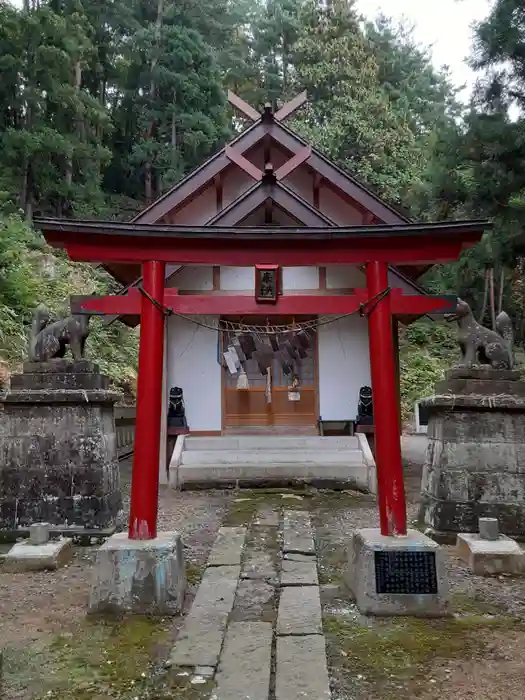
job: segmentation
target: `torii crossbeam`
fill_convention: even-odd
[[[186,316],[195,315],[214,315],[247,316],[261,314],[261,304],[256,301],[253,295],[218,296],[193,294],[189,295],[179,294],[178,289],[170,288],[164,290],[161,303],[167,312]],[[317,295],[300,295],[280,296],[275,304],[272,304],[272,314],[281,315],[346,315],[361,311],[365,314],[368,306],[372,302],[368,289],[355,289],[352,294],[323,296]],[[443,314],[453,310],[456,297],[440,296],[406,295],[399,289],[386,287],[384,291],[389,293],[391,298],[391,313],[396,316],[418,316],[428,314]],[[81,304],[82,310],[97,315],[140,316],[144,291],[140,288],[131,288],[124,295],[84,298]]]

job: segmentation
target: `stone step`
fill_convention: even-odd
[[[304,451],[317,450],[359,449],[358,439],[354,436],[328,437],[312,436],[285,436],[271,435],[263,436],[248,436],[197,437],[188,436],[184,441],[184,451],[230,451],[247,450],[251,451],[258,450],[265,451],[300,450]]]
[[[204,486],[214,487],[218,485],[235,485],[238,481],[240,486],[275,483],[276,484],[287,484],[295,482],[326,484],[331,482],[343,485],[356,490],[369,491],[369,467],[362,465],[349,466],[338,464],[331,464],[305,465],[301,463],[284,463],[277,464],[250,464],[220,465],[204,464],[180,465],[177,470],[177,483],[179,488],[189,488],[193,486]]]
[[[236,451],[220,451],[206,450],[183,451],[182,456],[182,465],[235,465],[239,464],[248,465],[271,465],[284,464],[315,465],[324,466],[328,464],[351,466],[363,466],[363,454],[357,450],[342,450],[313,451],[301,450],[269,451],[248,450]]]

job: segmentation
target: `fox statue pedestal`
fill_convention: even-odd
[[[74,534],[111,532],[115,529],[121,508],[115,427],[113,408],[120,395],[109,390],[109,379],[99,373],[97,366],[86,360],[51,359],[45,362],[26,363],[23,374],[12,376],[10,389],[0,394],[0,534],[24,534],[32,523],[49,522],[52,530]]]
[[[457,533],[477,533],[479,518],[497,518],[502,532],[510,536],[525,536],[525,382],[520,380],[519,372],[511,369],[497,369],[482,365],[459,367],[448,371],[445,380],[436,385],[436,395],[422,402],[429,414],[427,454],[422,476],[422,517],[430,533],[443,541],[454,540]]]

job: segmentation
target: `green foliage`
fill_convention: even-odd
[[[425,185],[416,192],[414,210],[438,219],[457,218],[488,218],[494,226],[480,244],[463,256],[460,262],[432,269],[424,282],[436,291],[456,292],[468,301],[477,317],[487,323],[489,315],[479,318],[484,307],[486,268],[494,269],[496,312],[501,306],[510,314],[517,332],[517,342],[524,343],[525,337],[522,252],[514,236],[521,236],[525,223],[525,120],[523,110],[525,104],[525,13],[523,3],[518,0],[495,0],[486,20],[477,25],[475,33],[475,53],[471,63],[480,70],[480,79],[467,114],[460,120],[448,125],[435,142],[433,156],[426,169]]]
[[[17,7],[0,0],[0,307],[0,356],[14,366],[23,358],[32,311],[39,302],[45,302],[55,314],[67,314],[70,293],[105,293],[115,283],[106,275],[88,265],[73,265],[63,255],[47,249],[39,236],[26,223],[35,214],[92,218],[130,219],[147,200],[151,200],[197,165],[224,140],[228,132],[226,104],[218,55],[226,61],[234,24],[229,1],[219,0],[180,4],[164,0],[136,3],[129,0],[46,0]],[[132,390],[135,383],[137,333],[118,324],[108,326],[95,319],[87,348],[119,386]]]
[[[413,205],[417,193],[432,190],[427,181],[431,171],[430,164],[441,130],[453,123],[459,113],[454,91],[446,75],[434,70],[427,52],[416,44],[410,31],[394,25],[384,17],[364,29],[353,3],[346,0],[335,0],[327,10],[317,0],[263,0],[253,3],[238,0],[237,6],[246,9],[234,45],[235,56],[244,58],[242,71],[238,66],[227,73],[228,85],[249,102],[259,105],[267,101],[275,105],[303,90],[307,91],[310,100],[290,125],[337,163],[376,188],[385,197],[394,202]]]
[[[40,303],[45,303],[56,317],[67,315],[69,311],[69,294],[105,294],[109,289],[111,282],[108,275],[94,270],[90,265],[70,263],[65,257],[48,248],[39,236],[18,215],[0,216],[0,359],[6,360],[14,369],[24,358],[27,350],[27,339],[33,310]],[[111,377],[116,385],[132,394],[136,378],[137,332],[118,324],[106,326],[98,318],[91,321],[91,334],[88,340],[88,352]]]
[[[459,360],[459,354],[456,338],[456,328],[443,324],[424,319],[416,322],[406,328],[401,329],[400,336],[400,376],[402,411],[402,420],[408,420],[413,412],[415,402],[434,393],[436,382],[443,378],[444,372]]]
[[[525,340],[525,297],[524,270],[511,237],[525,226],[525,118],[516,108],[525,106],[525,28],[523,4],[517,0],[496,0],[487,20],[477,26],[475,63],[485,75],[468,111],[462,110],[447,73],[434,70],[427,50],[417,44],[411,32],[382,16],[374,23],[362,23],[352,0],[333,0],[327,9],[315,0],[208,0],[180,3],[169,0],[113,0],[43,0],[17,7],[0,0],[0,353],[13,364],[22,358],[31,311],[38,301],[46,301],[56,314],[66,312],[68,295],[74,292],[104,292],[114,283],[104,274],[90,266],[74,265],[45,247],[37,234],[23,222],[35,214],[126,220],[200,163],[240,126],[227,109],[224,91],[229,87],[258,107],[269,100],[274,106],[306,89],[310,103],[297,114],[291,125],[334,161],[376,188],[385,199],[404,204],[415,217],[434,219],[489,217],[494,223],[493,232],[455,264],[434,267],[423,280],[430,291],[460,294],[471,304],[476,316],[482,311],[486,266],[494,267],[497,284],[503,278],[503,306],[512,316],[520,343]],[[429,391],[446,359],[453,354],[448,330],[431,330],[415,325],[404,336],[402,351],[405,406]],[[122,386],[134,385],[137,332],[94,320],[90,344],[102,366]]]
[[[414,137],[405,120],[394,108],[380,82],[378,64],[363,35],[356,14],[345,1],[336,0],[328,13],[313,2],[304,7],[302,32],[293,49],[297,85],[306,90],[311,97],[308,107],[295,121],[295,128],[337,163],[375,187],[390,200],[400,202],[404,191],[417,177],[418,151]]]

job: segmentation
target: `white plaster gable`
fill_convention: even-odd
[[[211,266],[185,266],[175,273],[168,283],[169,288],[176,288],[182,290],[188,290],[211,291],[213,288],[213,271]]]

